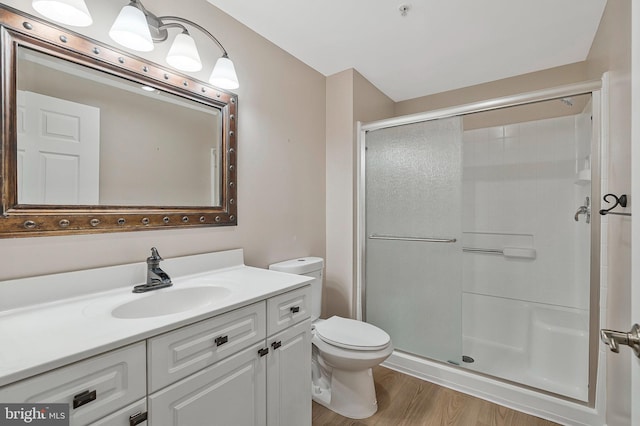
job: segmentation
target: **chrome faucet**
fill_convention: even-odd
[[[134,286],[133,293],[140,293],[172,286],[171,277],[159,267],[160,261],[163,260],[154,246],[151,250],[151,256],[147,258],[147,279],[145,284]]]
[[[590,223],[591,215],[591,211],[589,207],[590,203],[590,198],[586,196],[585,205],[579,207],[575,214],[574,219],[576,222],[579,221],[579,215],[584,214],[586,217],[586,224]]]

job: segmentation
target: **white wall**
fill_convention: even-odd
[[[144,6],[160,15],[178,15],[203,25],[219,37],[235,64],[241,86],[236,92],[239,96],[238,147],[238,226],[189,230],[171,230],[56,237],[0,239],[0,281],[11,278],[139,261],[147,258],[150,247],[156,246],[164,257],[170,257],[242,247],[248,264],[263,267],[273,262],[304,255],[325,256],[325,77],[286,53],[205,1],[176,2],[171,0],[146,0]],[[92,27],[74,30],[111,44],[106,31],[125,2],[90,0],[86,2],[92,12],[95,23]],[[215,47],[200,49],[205,70],[195,76],[205,81],[219,53]],[[5,4],[35,14],[29,1],[21,0],[6,0]],[[168,45],[144,57],[163,64]]]

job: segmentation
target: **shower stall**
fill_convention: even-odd
[[[597,373],[598,302],[600,250],[599,195],[599,128],[600,82],[581,84],[361,125],[359,145],[358,274],[360,317],[390,333],[396,350],[390,361],[393,366],[418,375],[422,361],[438,368],[478,377],[484,383],[494,382],[569,404],[593,408]]]

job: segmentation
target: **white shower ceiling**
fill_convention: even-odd
[[[351,68],[355,69],[391,98],[398,101],[454,89],[585,60],[595,35],[607,0],[412,0],[404,2],[399,0],[207,0],[283,49],[326,76]],[[398,6],[409,5],[407,16],[402,16]]]

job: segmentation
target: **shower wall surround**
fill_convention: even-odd
[[[516,247],[535,250],[535,258],[515,258],[493,254],[465,252],[463,258],[463,354],[474,359],[473,363],[465,364],[468,368],[585,401],[588,397],[588,356],[590,228],[583,214],[576,223],[574,213],[590,194],[590,164],[591,122],[589,109],[580,115],[465,131],[463,137],[463,214],[463,247],[482,248]]]

